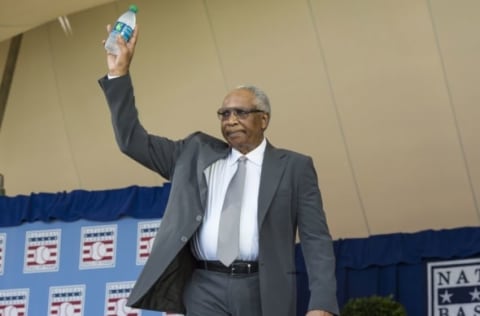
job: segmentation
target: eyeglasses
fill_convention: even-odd
[[[266,112],[258,109],[252,109],[250,110],[238,108],[230,108],[228,109],[221,109],[217,111],[217,115],[218,117],[221,121],[228,120],[233,113],[237,119],[243,120],[247,118],[251,113],[255,113]]]

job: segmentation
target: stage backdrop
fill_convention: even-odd
[[[126,299],[149,253],[152,240],[161,222],[171,185],[167,184],[161,187],[146,188],[134,186],[122,189],[99,191],[82,191],[32,194],[28,196],[0,197],[0,316],[26,315],[71,316],[110,315],[162,315],[154,312],[134,310],[125,306]],[[412,234],[390,234],[358,239],[335,240],[334,244],[337,261],[338,297],[341,307],[351,298],[375,295],[391,295],[405,306],[409,316],[452,316],[480,314],[480,259],[475,259],[480,253],[480,228],[464,228],[436,231],[424,231]],[[298,315],[305,314],[309,293],[300,244],[297,248]]]

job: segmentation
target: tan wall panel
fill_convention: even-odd
[[[353,182],[345,153],[345,149],[335,113],[332,99],[320,49],[317,42],[309,8],[306,4],[293,1],[244,1],[235,3],[222,1],[207,1],[208,8],[227,80],[229,86],[245,83],[257,84],[269,94],[271,99],[273,115],[267,135],[274,145],[299,151],[314,157],[321,186],[329,223],[335,235],[366,235],[367,231]]]
[[[463,0],[453,5],[450,1],[440,0],[430,1],[433,19],[440,49],[443,57],[447,85],[451,94],[452,112],[456,120],[459,134],[458,136],[462,143],[465,156],[465,164],[469,171],[472,188],[476,198],[478,212],[480,200],[480,126],[479,122],[480,114],[480,90],[478,86],[478,79],[480,75],[480,65],[479,61],[480,51],[480,41],[477,34],[480,27],[480,22],[478,18],[480,14],[480,2],[473,0]]]
[[[69,14],[97,6],[103,3],[112,2],[116,0],[93,0],[71,1],[64,1],[60,0],[52,1],[11,0],[2,0],[2,9],[0,12],[0,21],[2,21],[0,27],[0,38],[2,39],[14,36],[40,26],[50,20],[54,20],[59,16],[63,16],[68,12]]]
[[[211,98],[211,91],[216,91],[216,95],[223,96],[225,91],[203,6],[184,2],[168,3],[170,2],[140,1],[138,19],[139,25],[145,25],[145,29],[140,29],[141,34],[131,71],[134,81],[138,105],[143,123],[149,131],[173,138],[184,137],[198,129],[209,130],[218,134],[218,124],[215,113],[221,98]],[[106,103],[97,82],[98,78],[106,73],[105,55],[100,41],[107,35],[103,27],[108,23],[112,23],[119,14],[128,8],[128,2],[119,2],[118,4],[105,6],[73,16],[70,20],[75,33],[71,38],[65,36],[56,23],[50,24],[50,29],[61,98],[65,113],[72,150],[76,159],[75,164],[80,171],[82,187],[90,189],[131,185],[154,185],[164,182],[159,176],[147,170],[120,153],[114,141]],[[71,63],[76,60],[83,60],[87,62]],[[86,123],[90,127],[86,132],[85,128]]]
[[[12,194],[36,192],[44,192],[73,189],[78,187],[75,168],[72,163],[72,157],[65,132],[65,124],[60,107],[47,31],[43,28],[25,34],[22,43],[22,49],[20,53],[0,136],[0,161],[5,177],[7,194]]]
[[[372,1],[364,2],[315,1],[315,8],[318,18],[318,26],[323,43],[337,101],[346,136],[371,228],[374,234],[395,231],[413,231],[427,228],[440,228],[467,225],[477,221],[465,171],[447,93],[443,79],[440,59],[436,47],[426,5],[413,0],[400,3],[393,1]],[[454,209],[456,216],[451,216]]]
[[[140,36],[132,71],[138,104],[141,110],[142,120],[151,132],[177,139],[199,130],[205,131],[220,137],[219,124],[216,115],[216,111],[220,106],[226,89],[209,24],[202,1],[145,1],[139,10]]]
[[[0,73],[3,77],[3,73],[5,68],[6,61],[8,54],[9,47],[10,45],[10,41],[8,40],[6,41],[0,42]]]
[[[81,189],[101,189],[123,187],[131,185],[155,185],[155,179],[153,174],[122,154],[117,147],[112,130],[109,111],[97,80],[106,74],[106,60],[102,42],[106,35],[105,26],[118,15],[114,5],[107,5],[69,17],[74,34],[70,37],[64,34],[58,22],[53,22],[48,25],[49,34],[52,45],[52,56],[58,89],[57,91],[66,122],[65,127],[75,166],[78,171],[79,182]]]
[[[299,151],[312,156],[316,166],[332,233],[335,238],[355,237],[371,234],[478,225],[473,193],[479,194],[480,173],[477,118],[479,93],[475,83],[480,69],[476,62],[480,44],[476,39],[478,4],[474,1],[461,0],[461,6],[445,0],[395,2],[391,1],[317,0],[302,2],[292,0],[232,1],[215,0],[197,1],[166,1],[138,0],[140,36],[131,71],[142,122],[149,131],[176,139],[199,129],[220,137],[219,124],[215,114],[227,90],[241,83],[253,83],[266,90],[272,101],[273,117],[267,135],[274,145]],[[139,185],[159,185],[164,180],[121,154],[115,143],[106,102],[97,81],[106,71],[105,55],[101,43],[106,36],[104,25],[112,22],[131,4],[124,0],[69,16],[74,36],[65,36],[56,20],[25,34],[4,124],[0,134],[0,171],[6,175],[7,194],[83,189],[91,190]],[[0,44],[0,62],[6,58],[8,42]]]

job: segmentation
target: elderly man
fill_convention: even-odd
[[[144,129],[139,121],[129,69],[138,35],[138,27],[129,42],[125,43],[121,37],[116,40],[121,49],[118,56],[107,54],[108,75],[99,80],[110,108],[116,139],[122,152],[172,182],[168,204],[148,260],[131,293],[127,304],[134,307],[197,316],[293,316],[296,312],[296,291],[295,242],[298,229],[307,268],[311,295],[307,316],[321,316],[339,314],[336,298],[335,260],[312,159],[298,153],[273,147],[264,136],[270,120],[270,103],[265,93],[253,86],[240,86],[228,93],[217,113],[226,142],[199,132],[178,141],[150,134]]]

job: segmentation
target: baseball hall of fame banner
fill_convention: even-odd
[[[428,263],[428,290],[429,316],[445,316],[480,315],[480,258],[474,259],[456,260]]]
[[[72,316],[91,315],[125,316],[148,315],[160,315],[156,313],[130,309],[125,304],[130,291],[149,253],[154,236],[160,224],[160,220],[141,220],[129,218],[125,218],[112,222],[97,222],[82,220],[68,223],[56,221],[48,223],[38,222],[26,224],[16,227],[1,228],[0,245],[2,275],[0,275],[0,316],[24,315]]]
[[[69,316],[100,315],[113,316],[162,315],[162,313],[132,309],[125,305],[128,296],[140,271],[149,255],[152,243],[161,221],[169,189],[168,185],[161,188],[145,188],[131,187],[126,189],[92,192],[78,191],[70,193],[47,194],[43,193],[11,198],[0,198],[5,203],[0,206],[0,253],[0,316],[24,316],[28,315]]]
[[[164,315],[162,313],[132,309],[124,304],[150,252],[150,248],[164,212],[171,185],[167,183],[160,187],[144,187],[132,186],[127,188],[98,191],[77,190],[72,192],[40,193],[12,197],[0,196],[0,316],[102,316]],[[339,305],[343,306],[349,299],[373,295],[392,296],[405,306],[409,316],[480,316],[480,229],[476,227],[465,227],[455,229],[379,235],[363,238],[334,240]],[[297,315],[305,315],[309,298],[307,276],[300,245],[296,247],[297,277]]]

